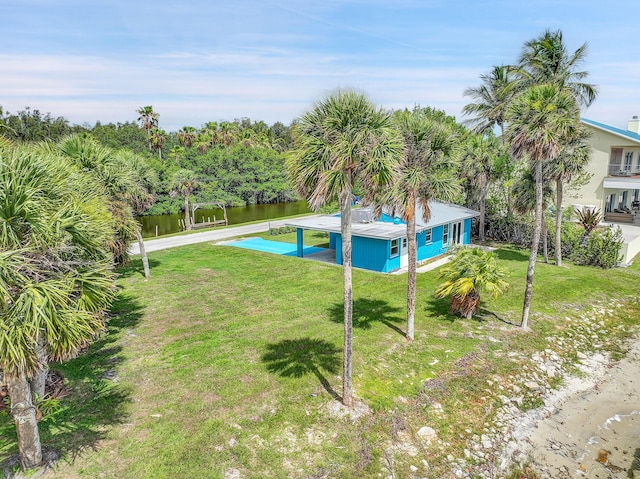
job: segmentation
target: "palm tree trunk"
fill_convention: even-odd
[[[185,216],[185,230],[189,231],[192,229],[190,216],[189,205],[188,196],[187,194],[184,198]]]
[[[18,445],[22,467],[27,469],[39,466],[42,462],[42,452],[36,416],[36,410],[33,404],[31,391],[27,380],[24,374],[15,375],[5,372],[5,379],[11,401],[11,409],[15,424],[18,438]]]
[[[136,236],[139,244],[139,248],[144,270],[145,280],[148,280],[150,276],[150,272],[148,258],[146,252],[145,246],[144,245],[144,241],[141,234],[140,228],[136,228]]]
[[[45,340],[40,334],[36,347],[36,352],[41,366],[29,380],[30,391],[34,399],[37,397],[42,398],[45,394],[46,381],[49,371],[48,355],[45,346]]]
[[[344,340],[343,363],[343,390],[342,401],[344,405],[350,407],[353,405],[352,389],[352,313],[353,305],[352,282],[352,239],[351,232],[352,228],[351,221],[351,191],[342,194],[340,199],[341,205],[342,260],[343,262],[343,283],[344,291],[343,295],[344,305]]]
[[[535,172],[536,190],[535,228],[527,271],[525,295],[523,305],[523,312],[521,326],[522,329],[528,329],[528,321],[531,302],[533,280],[536,260],[542,226],[542,212],[543,196],[542,173],[542,161],[538,160],[536,164]]]
[[[562,217],[562,211],[563,189],[562,180],[557,178],[556,183],[556,212],[555,235],[555,259],[557,267],[562,265],[562,249],[561,239]]]
[[[414,323],[416,296],[417,251],[415,217],[415,196],[411,196],[407,206],[407,234],[408,256],[408,270],[407,293],[407,323],[406,338],[411,342],[414,338]]]
[[[485,223],[486,207],[487,185],[487,179],[485,174],[483,173],[480,179],[480,202],[479,207],[480,211],[479,222],[479,237],[480,241],[484,241],[485,237]]]
[[[543,245],[543,259],[544,263],[548,263],[549,262],[548,251],[548,231],[545,220],[543,215],[541,226],[542,226],[541,233]]]

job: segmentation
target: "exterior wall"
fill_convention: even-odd
[[[447,247],[443,248],[442,238],[443,236],[443,225],[432,228],[432,240],[429,244],[425,242],[426,232],[419,233],[417,238],[423,237],[418,243],[417,260],[422,261],[439,255],[446,252]]]
[[[390,258],[390,241],[356,236],[352,236],[352,266],[354,267],[381,272],[389,272],[400,268],[400,254],[394,258]],[[341,235],[336,233],[336,264],[343,264]]]
[[[390,258],[391,241],[356,236],[352,236],[352,263],[353,267],[387,273],[399,269],[402,252],[402,238],[399,238],[399,253],[395,258]],[[426,230],[416,234],[417,246],[417,261],[423,261],[447,252],[452,243],[452,227],[449,225],[449,243],[443,246],[443,239],[444,225],[432,227],[432,242],[426,243]],[[336,250],[336,264],[342,265],[342,252],[341,235],[337,233],[330,233],[330,247]],[[464,219],[464,228],[461,241],[464,244],[470,244],[471,219]]]
[[[612,146],[613,147],[623,148],[622,159],[622,163],[624,166],[624,158],[626,151],[632,150],[636,151],[640,151],[638,148],[625,147],[625,139],[619,136],[594,128],[587,124],[584,124],[591,130],[592,135],[589,141],[591,148],[590,161],[586,170],[592,175],[587,184],[583,186],[577,191],[565,192],[563,199],[563,208],[575,204],[590,205],[594,205],[602,211],[604,211],[606,197],[603,186],[603,180],[608,174],[608,167],[610,160]],[[635,153],[632,169],[634,172],[637,164],[636,160],[638,153]],[[607,194],[614,192],[609,190]]]
[[[462,243],[465,244],[470,244],[471,240],[471,222],[472,222],[471,218],[469,218],[464,220],[464,224],[463,239]]]

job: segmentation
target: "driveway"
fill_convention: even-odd
[[[146,253],[170,248],[197,243],[227,239],[243,235],[268,231],[269,227],[276,228],[284,226],[291,218],[282,219],[229,227],[217,229],[176,236],[147,239],[144,242]],[[136,242],[130,245],[129,250],[130,254],[140,254],[138,242]],[[307,217],[317,216],[311,215]]]

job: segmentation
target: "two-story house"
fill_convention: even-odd
[[[589,141],[591,148],[591,158],[588,167],[588,172],[592,175],[588,183],[582,186],[578,191],[568,192],[565,198],[565,206],[571,205],[578,206],[595,206],[605,213],[605,221],[632,223],[636,215],[640,220],[640,216],[629,213],[640,209],[640,120],[635,116],[628,123],[627,131],[625,130],[584,118],[581,120],[591,131],[592,135]]]

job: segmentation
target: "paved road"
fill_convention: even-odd
[[[153,239],[148,239],[144,241],[145,249],[147,253],[160,250],[191,244],[210,241],[217,241],[243,235],[267,231],[270,226],[274,228],[284,226],[289,219],[285,219],[273,220],[260,223],[256,223],[225,228],[216,229],[185,235]],[[131,244],[129,250],[131,254],[139,254],[139,247],[137,242]]]

